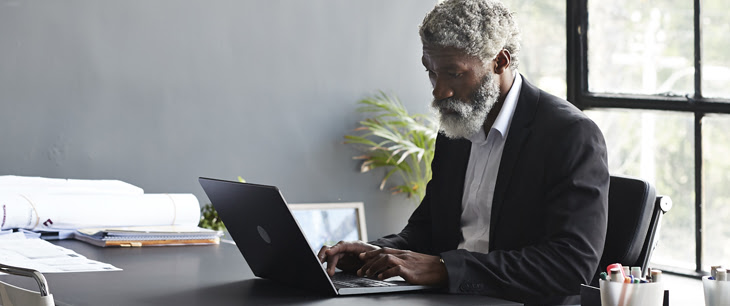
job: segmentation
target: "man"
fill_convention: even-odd
[[[425,18],[419,30],[423,45],[423,62],[433,86],[433,106],[437,111],[441,124],[432,165],[433,175],[423,200],[401,232],[372,242],[343,242],[320,249],[319,258],[328,262],[327,272],[333,275],[335,267],[378,279],[400,276],[412,283],[440,286],[453,293],[485,294],[530,303],[555,303],[574,302],[581,283],[589,283],[596,271],[604,246],[607,222],[607,200],[609,177],[604,139],[596,125],[574,106],[531,85],[516,71],[519,48],[519,33],[512,15],[501,3],[489,0],[448,0],[434,8]]]

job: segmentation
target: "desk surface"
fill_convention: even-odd
[[[392,305],[520,305],[511,302],[483,296],[456,295],[428,292],[399,293],[334,297],[315,295],[303,290],[283,286],[271,281],[255,277],[236,247],[226,243],[210,246],[158,247],[136,248],[100,248],[79,241],[65,240],[54,243],[73,250],[89,258],[113,264],[125,271],[45,274],[57,305],[260,305],[294,304],[301,305],[372,305],[376,303],[383,306]],[[0,280],[34,290],[37,286],[30,280],[14,276],[0,276]]]

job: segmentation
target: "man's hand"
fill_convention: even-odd
[[[333,276],[335,272],[335,267],[339,268],[344,271],[353,272],[362,266],[363,261],[359,259],[359,254],[380,249],[379,247],[360,241],[353,241],[349,242],[341,241],[333,246],[323,246],[318,253],[318,258],[322,263],[327,262],[327,273],[331,276]]]
[[[357,272],[358,276],[376,277],[380,280],[395,276],[401,276],[408,282],[412,284],[426,285],[445,286],[448,281],[448,274],[445,266],[438,256],[423,254],[414,252],[388,248],[384,248],[360,254],[359,259],[365,262]]]

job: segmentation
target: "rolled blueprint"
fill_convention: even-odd
[[[200,213],[199,202],[193,194],[55,194],[33,193],[5,193],[0,193],[0,229],[20,228],[34,230],[72,229],[90,227],[133,226],[160,225],[178,225],[195,226],[199,223]]]

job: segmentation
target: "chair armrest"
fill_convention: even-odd
[[[43,274],[38,271],[30,269],[18,267],[11,266],[0,264],[0,272],[15,275],[30,277],[34,279],[37,283],[39,287],[39,292],[42,297],[49,295],[49,291],[47,282]]]

